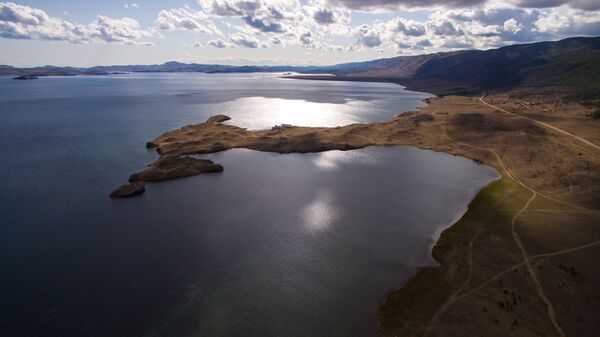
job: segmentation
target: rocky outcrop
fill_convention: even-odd
[[[209,118],[206,123],[209,124],[216,124],[221,123],[227,121],[231,119],[229,116],[223,115],[216,115]]]
[[[161,158],[146,169],[130,176],[129,181],[133,183],[138,182],[157,182],[193,176],[205,173],[223,172],[223,166],[216,164],[209,160],[192,158],[188,156],[183,156],[179,157],[175,156],[173,157]]]
[[[113,198],[126,198],[131,197],[142,194],[145,192],[144,182],[139,181],[124,185],[118,188],[109,195]]]

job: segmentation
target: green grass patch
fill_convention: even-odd
[[[476,197],[469,206],[468,210],[458,222],[443,232],[433,250],[433,257],[440,263],[440,267],[428,267],[422,269],[402,287],[390,293],[380,308],[379,321],[384,336],[420,336],[423,330],[438,309],[456,289],[462,285],[468,273],[467,268],[461,268],[455,259],[466,256],[469,243],[476,232],[482,226],[510,237],[510,222],[515,209],[521,207],[530,195],[528,191],[510,179],[501,178],[480,191]]]

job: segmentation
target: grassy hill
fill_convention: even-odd
[[[355,65],[353,70],[338,72],[339,75],[370,78],[384,78],[420,88],[435,87],[444,82],[442,93],[452,93],[502,91],[522,87],[554,87],[559,86],[569,88],[573,96],[582,99],[600,98],[600,37],[587,38],[579,37],[553,42],[544,42],[509,46],[486,51],[472,50],[385,59]]]

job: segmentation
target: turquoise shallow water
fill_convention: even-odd
[[[0,192],[0,299],[0,336],[376,336],[376,309],[380,297],[411,275],[418,266],[431,263],[430,248],[438,231],[458,218],[475,192],[498,176],[493,170],[458,157],[406,147],[370,148],[355,151],[284,155],[237,150],[206,156],[225,166],[225,172],[148,186],[148,193],[137,199],[113,201],[106,196],[129,175],[157,157],[143,145],[166,130],[201,121],[218,112],[233,116],[232,123],[251,128],[263,128],[282,123],[329,126],[353,122],[383,120],[421,105],[427,94],[407,92],[392,84],[297,81],[282,80],[270,75],[136,74],[111,77],[46,78],[36,81],[15,81],[0,77],[0,174],[3,188]]]

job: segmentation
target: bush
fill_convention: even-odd
[[[597,110],[591,113],[591,117],[594,119],[600,119],[600,109]]]

